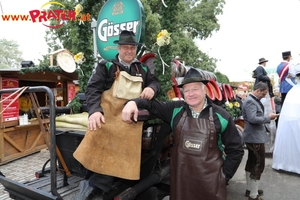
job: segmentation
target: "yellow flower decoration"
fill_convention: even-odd
[[[75,7],[76,16],[75,14],[76,17],[80,14],[83,9],[82,5],[81,4],[77,4]]]
[[[158,34],[156,40],[156,44],[161,47],[162,46],[168,45],[170,42],[170,34],[171,36],[170,32],[169,34],[167,30],[163,30],[159,33]]]
[[[231,115],[232,118],[236,118],[241,116],[242,113],[239,102],[236,101],[232,102],[228,102],[227,100],[223,106],[227,112]]]
[[[171,34],[166,30],[161,30],[158,34],[156,39],[156,43],[159,47],[158,48],[158,53],[160,60],[161,58],[163,70],[162,74],[164,74],[165,68],[165,66],[171,67],[169,65],[165,63],[161,56],[160,51],[160,47],[170,44],[170,36]]]
[[[239,101],[238,103],[237,100],[234,104],[235,107],[240,107]]]
[[[85,61],[84,54],[85,53],[80,52],[78,53],[74,56],[74,59],[77,64],[81,64]]]

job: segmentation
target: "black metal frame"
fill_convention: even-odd
[[[50,153],[50,160],[51,180],[51,193],[59,198],[61,197],[57,191],[57,186],[56,165],[56,153],[55,148],[56,150],[55,127],[56,127],[55,120],[56,111],[55,110],[55,100],[54,95],[52,91],[49,87],[43,86],[32,86],[34,87],[30,87],[23,92],[27,93],[44,92],[48,94],[49,99],[49,103],[50,117],[49,115],[50,121],[50,125],[49,129],[50,133],[50,145],[49,149]],[[11,93],[15,92],[21,88],[12,88],[10,89],[4,89],[0,90],[0,95],[1,97],[3,93]],[[23,187],[22,184],[18,184],[18,186],[24,188],[22,189],[26,189],[25,184]],[[1,183],[3,182],[9,183],[9,181],[2,180]],[[16,189],[16,185],[12,188]],[[9,185],[5,185],[6,188]],[[4,176],[3,179],[5,179]]]

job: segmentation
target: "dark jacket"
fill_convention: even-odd
[[[101,61],[93,72],[92,76],[91,76],[87,86],[85,94],[86,96],[87,107],[89,115],[99,111],[103,113],[103,110],[100,105],[101,101],[101,96],[104,91],[110,89],[115,79],[115,73],[117,70],[116,66],[117,64],[122,72],[127,69],[120,63],[118,59],[118,54],[115,59],[109,61],[105,60]],[[137,61],[131,64],[130,71],[129,73],[134,76],[137,76],[139,73],[143,79],[142,90],[146,87],[151,87],[154,91],[156,97],[160,91],[160,85],[155,75],[151,74],[149,68],[145,65]],[[138,74],[135,66],[139,67],[138,68],[139,72]]]
[[[215,128],[218,135],[218,142],[220,151],[224,147],[225,147],[224,151],[226,155],[226,159],[224,162],[223,171],[226,177],[227,182],[232,178],[236,171],[242,159],[244,152],[242,145],[242,139],[239,134],[235,125],[230,115],[222,108],[212,103],[212,101],[207,98],[208,105],[200,114],[199,118],[208,118],[209,114],[209,107],[213,106],[214,120]],[[171,125],[172,130],[174,130],[183,115],[184,111],[187,111],[187,116],[192,117],[191,111],[187,103],[183,101],[161,102],[154,100],[150,101],[145,99],[133,99],[137,104],[138,108],[146,109],[159,118]]]
[[[268,76],[266,71],[263,66],[259,65],[261,66],[259,66],[254,70],[256,75],[256,77],[255,84],[256,84],[261,81],[267,84],[268,86],[269,93],[270,97],[274,97],[273,88],[272,84],[271,83],[270,78]]]
[[[266,83],[270,81],[270,78],[268,76],[266,71],[263,66],[259,65],[261,66],[258,66],[255,70],[256,77],[255,84],[256,84],[261,81]]]

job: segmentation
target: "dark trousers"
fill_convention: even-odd
[[[248,157],[245,168],[245,171],[250,172],[250,177],[251,179],[260,180],[260,179],[265,167],[265,147],[264,143],[246,143],[246,144],[248,151]]]
[[[112,185],[114,181],[114,177],[112,176],[105,175],[96,173],[90,171],[87,173],[89,173],[88,177],[87,177],[89,181],[89,185],[95,188],[101,189],[104,192],[108,192]]]

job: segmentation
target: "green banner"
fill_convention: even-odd
[[[104,59],[109,60],[114,58],[118,52],[117,49],[117,45],[112,42],[119,39],[119,35],[122,30],[127,30],[132,31],[136,34],[136,38],[139,43],[143,43],[145,35],[145,19],[144,8],[139,0],[110,0],[105,3],[100,12],[98,16],[97,23],[97,27],[96,40],[97,46],[100,56]]]

